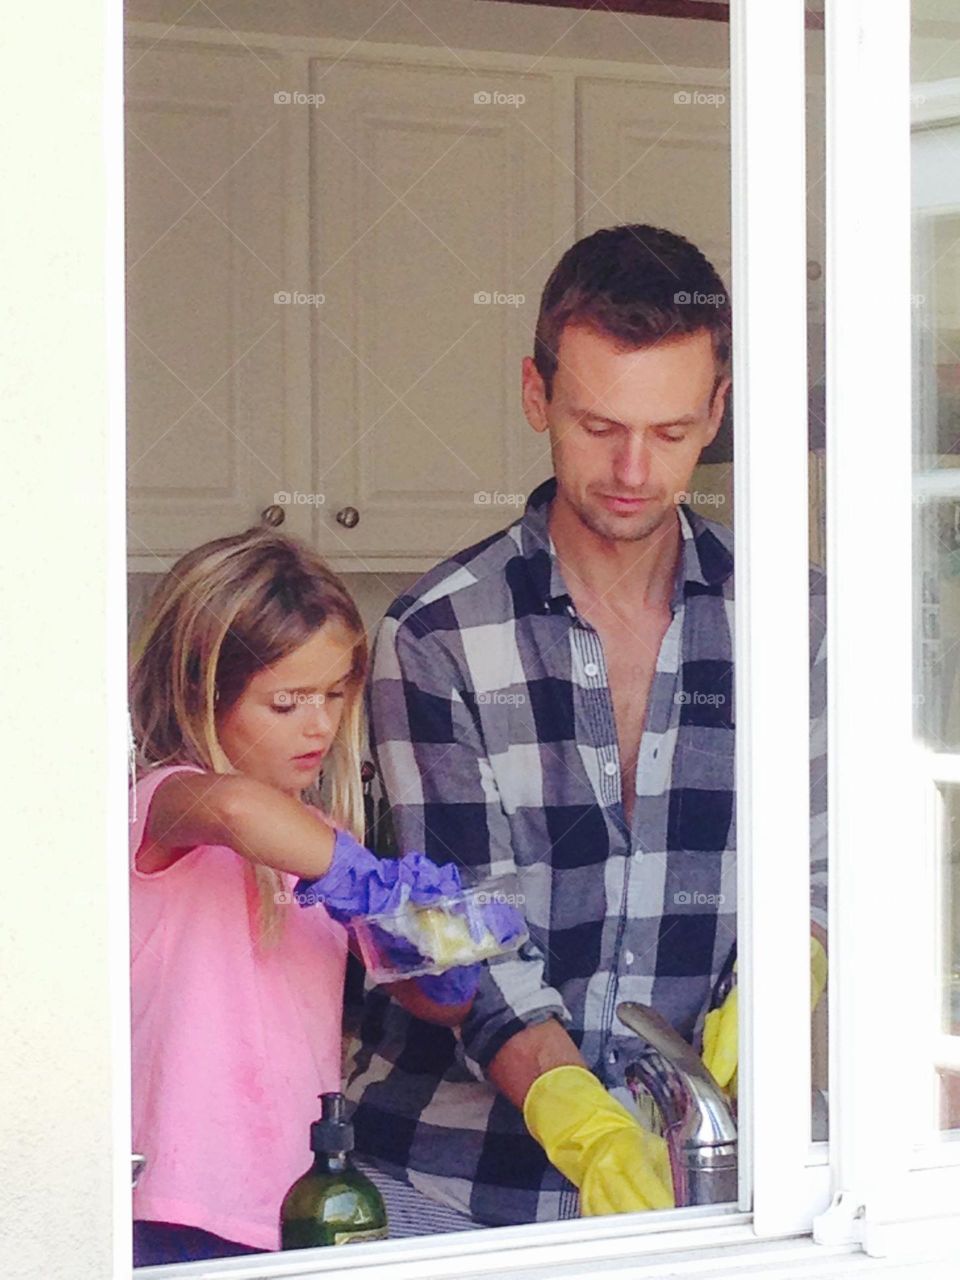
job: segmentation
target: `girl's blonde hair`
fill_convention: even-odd
[[[362,691],[369,653],[362,619],[346,587],[318,553],[299,540],[259,525],[242,533],[208,542],[184,555],[164,577],[151,600],[131,655],[130,704],[138,776],[148,768],[171,763],[189,763],[219,774],[236,772],[217,739],[217,717],[236,704],[254,673],[281,660],[311,638],[328,619],[339,620],[356,638],[341,724],[329,754],[323,780],[327,810],[333,821],[363,839],[364,815],[360,767],[364,747]],[[281,917],[277,896],[284,886],[275,869],[249,864],[259,895],[259,938],[268,944],[279,938]],[[319,789],[304,797],[319,804]]]

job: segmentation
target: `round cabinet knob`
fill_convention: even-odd
[[[285,510],[281,505],[275,504],[270,504],[261,512],[261,521],[265,524],[271,527],[276,527],[282,524],[285,519]]]
[[[355,507],[347,506],[338,511],[335,517],[338,523],[347,528],[353,528],[358,524],[360,517],[360,513]]]

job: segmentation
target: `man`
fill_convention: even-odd
[[[543,291],[533,357],[523,360],[523,411],[532,429],[549,437],[555,475],[532,494],[520,521],[435,567],[390,608],[376,642],[369,705],[373,747],[401,847],[461,861],[468,879],[507,876],[529,925],[530,941],[518,954],[489,961],[459,1029],[428,1025],[381,991],[370,992],[346,1089],[356,1101],[357,1148],[391,1188],[404,1181],[421,1200],[421,1230],[430,1230],[429,1204],[443,1206],[444,1225],[506,1224],[672,1204],[664,1151],[614,1099],[640,1046],[615,1013],[621,1000],[652,1005],[689,1040],[698,1042],[716,985],[732,955],[736,922],[732,533],[697,514],[687,500],[693,470],[719,429],[729,386],[730,312],[723,283],[697,248],[671,232],[637,224],[602,230],[576,244],[561,259]],[[816,742],[822,750],[823,581],[811,576]],[[813,920],[825,927],[824,793],[814,789]],[[736,1064],[735,1015],[724,1018],[719,1054],[727,1080]]]

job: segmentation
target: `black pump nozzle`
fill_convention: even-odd
[[[354,1146],[354,1133],[352,1124],[346,1119],[346,1101],[343,1094],[338,1092],[319,1094],[321,1101],[321,1118],[311,1124],[311,1149],[315,1152],[321,1152],[327,1154],[338,1154],[352,1151]]]

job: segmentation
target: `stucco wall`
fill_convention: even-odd
[[[114,261],[113,305],[115,332],[122,332],[120,188],[112,190],[113,219],[108,218],[103,119],[106,59],[119,66],[119,30],[107,40],[105,3],[17,5],[5,11],[0,63],[5,109],[0,145],[4,190],[0,267],[4,296],[0,325],[4,370],[0,425],[4,459],[3,622],[0,626],[0,736],[3,746],[5,884],[0,899],[0,966],[4,1031],[0,1065],[0,1097],[4,1113],[0,1151],[0,1232],[5,1280],[81,1280],[109,1277],[114,1190],[123,1205],[122,1179],[111,1177],[110,1138],[115,1097],[122,1115],[127,1080],[112,1077],[108,953],[122,957],[124,934],[110,931],[110,880],[122,892],[122,860],[109,875],[107,830],[114,830],[113,859],[124,857],[122,704],[114,697],[112,741],[107,729],[109,668],[121,695],[123,556],[122,457],[115,457],[108,504],[107,332],[104,281],[106,259]],[[120,179],[120,77],[112,84],[107,127]],[[113,618],[109,618],[105,557],[115,556]],[[112,810],[108,806],[105,783],[112,758]],[[122,418],[116,416],[112,435],[122,442]],[[119,390],[123,363],[113,362]],[[121,1039],[118,1066],[126,1077]],[[106,653],[109,629],[116,653]]]

